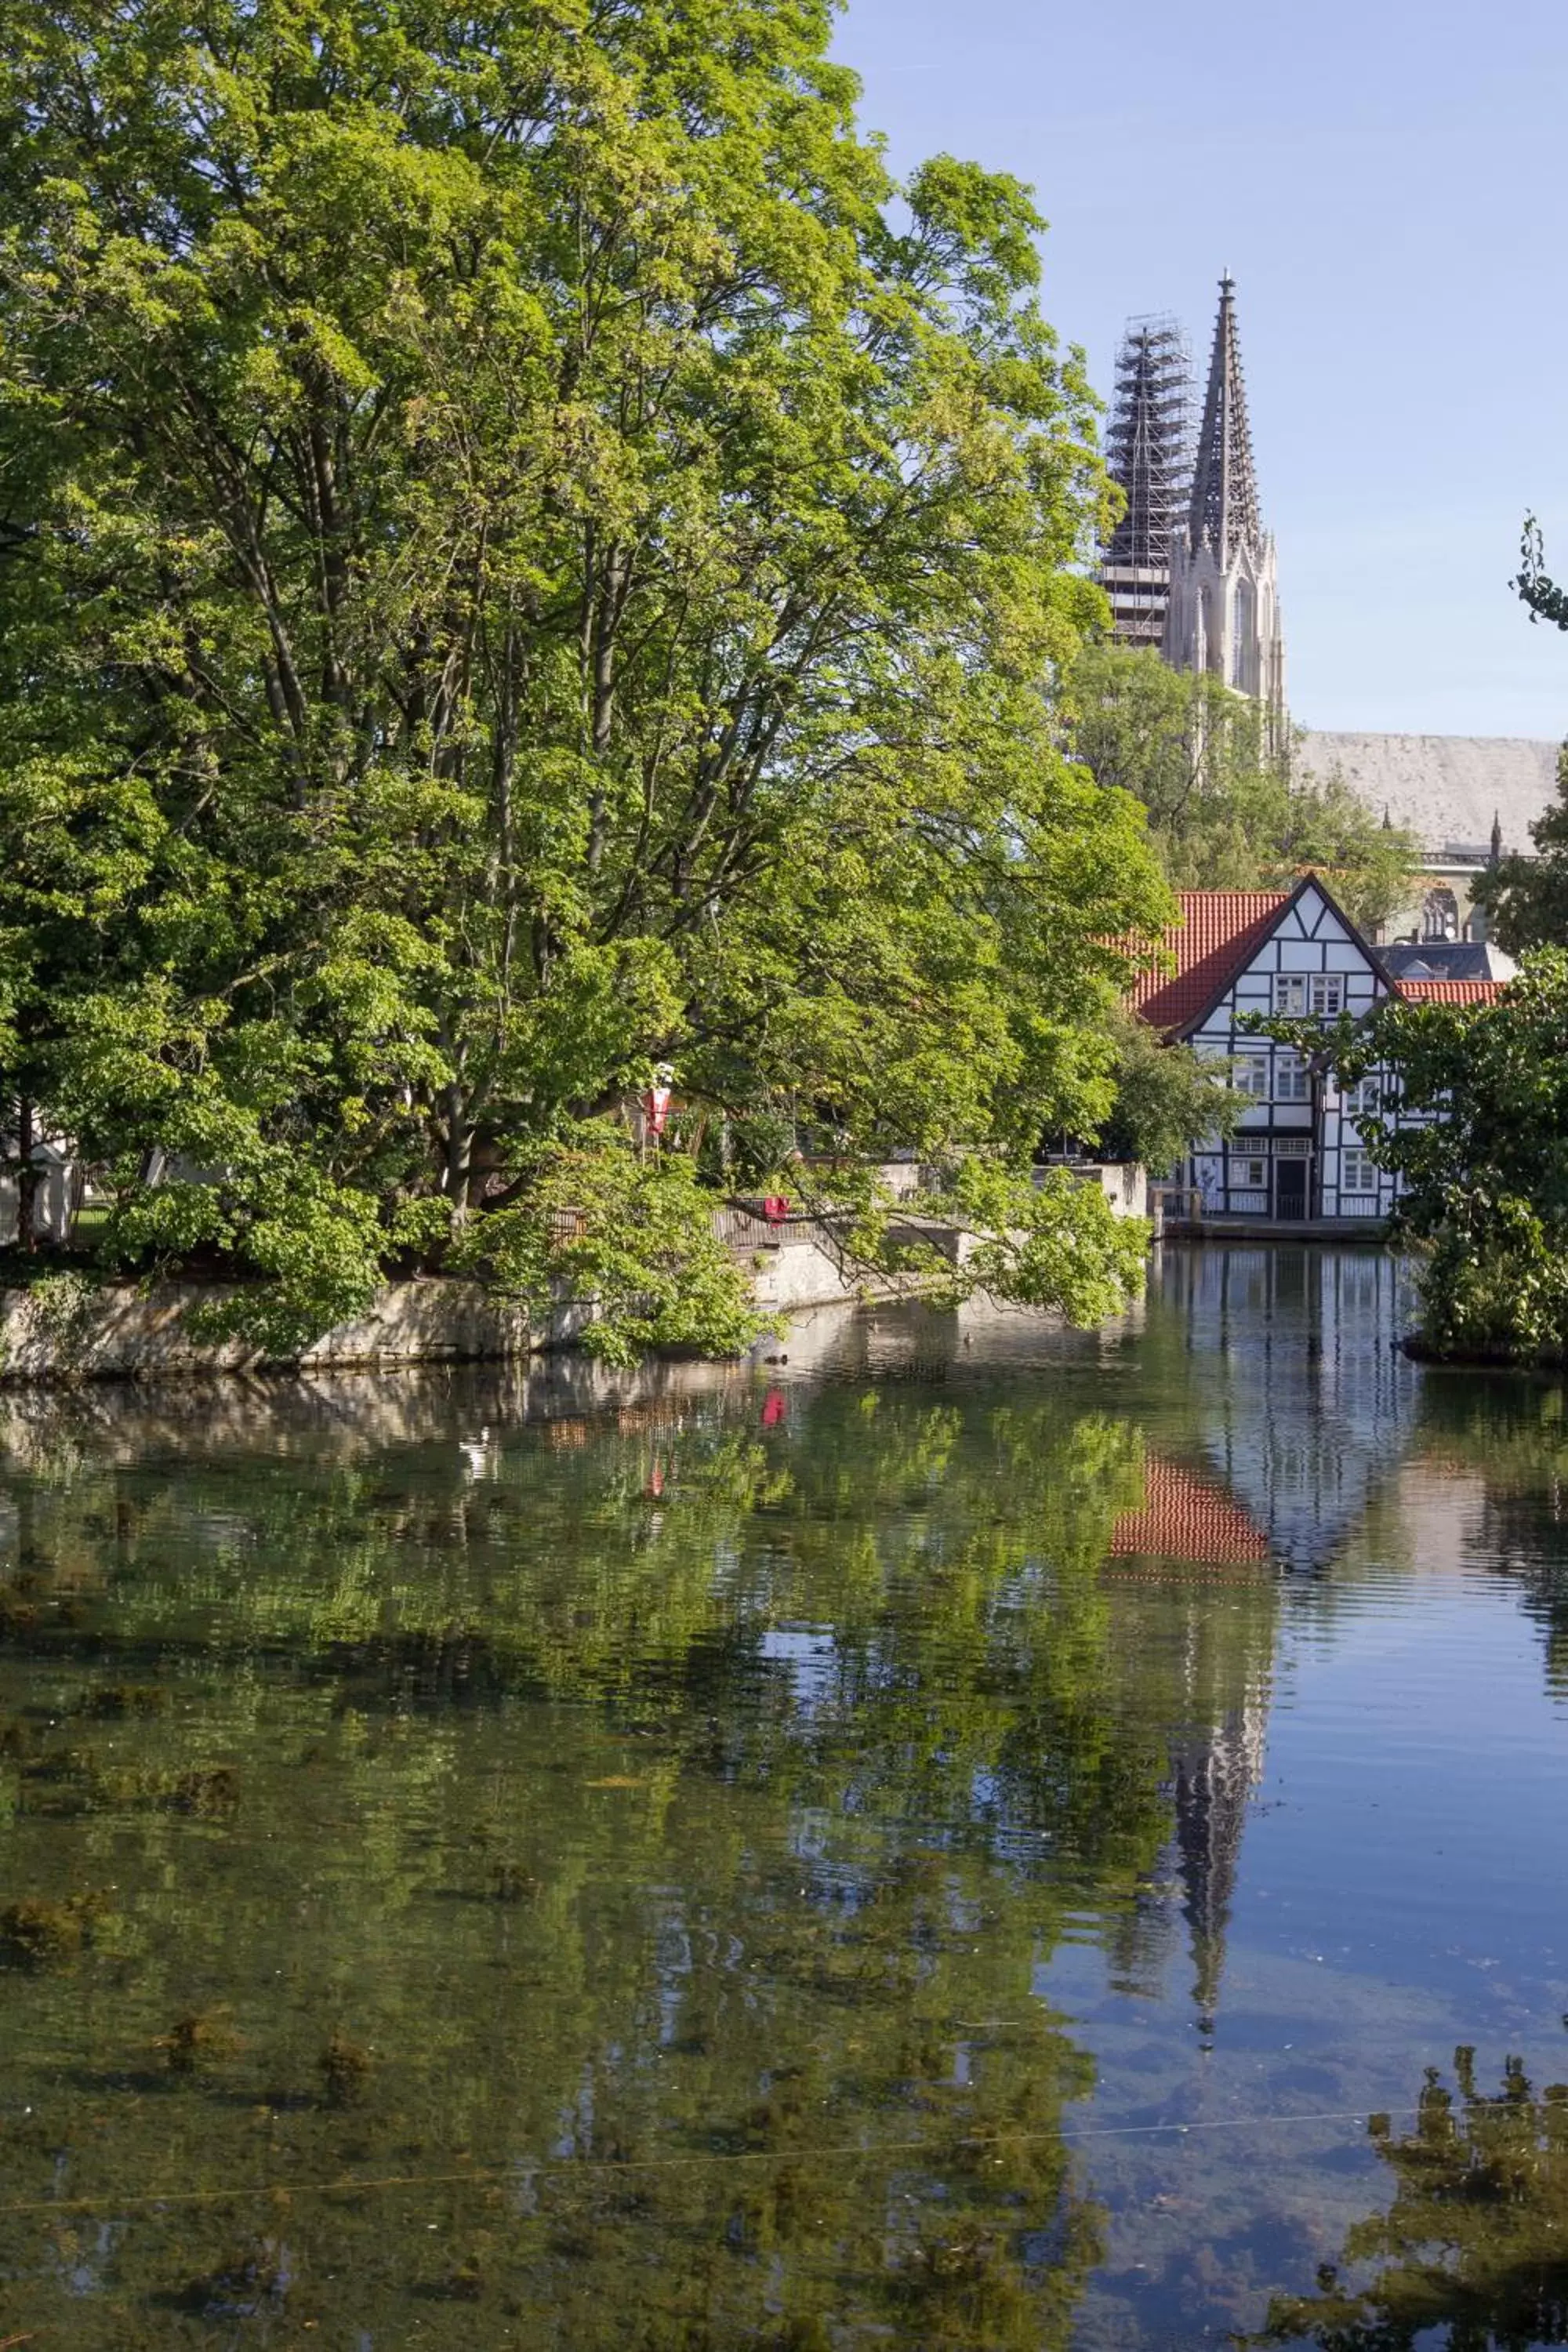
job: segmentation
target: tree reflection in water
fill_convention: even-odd
[[[1257,2345],[1316,2344],[1328,2352],[1411,2352],[1442,2328],[1447,2352],[1520,2352],[1568,2343],[1568,2084],[1532,2086],[1517,2060],[1507,2060],[1498,2092],[1478,2091],[1472,2049],[1455,2051],[1452,2088],[1436,2069],[1428,2069],[1414,2131],[1396,2137],[1387,2116],[1373,2116],[1368,2130],[1395,2184],[1391,2208],[1351,2230],[1339,2264],[1323,2266],[1316,2296],[1277,2299]],[[1375,2266],[1371,2283],[1358,2291],[1342,2280],[1343,2271]]]
[[[1130,1616],[1105,1562],[1151,1501],[1140,1428],[1037,1389],[940,1399],[910,1388],[805,1390],[763,1430],[746,1382],[728,1391],[538,1430],[489,1416],[482,1441],[443,1412],[383,1443],[273,1443],[268,1426],[171,1457],[163,1444],[45,1448],[0,1487],[15,1543],[0,1594],[0,1761],[14,1804],[4,1836],[6,1885],[60,1910],[68,1949],[14,1954],[0,2024],[12,2109],[0,2246],[8,2326],[52,2328],[78,2352],[250,2340],[534,2347],[820,2347],[860,2338],[941,2347],[1061,2347],[1101,2239],[1064,2137],[1063,2110],[1091,2089],[1094,2066],[1035,1988],[1067,1930],[1135,1952],[1169,1880],[1178,1783],[1203,1833],[1206,1935],[1219,1934],[1247,1778],[1215,1831],[1204,1727],[1239,1724],[1265,1685],[1277,1604],[1267,1563],[1243,1559],[1225,1606],[1169,1565],[1138,1576]]]

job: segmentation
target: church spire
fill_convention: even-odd
[[[1226,271],[1223,278],[1186,525],[1173,546],[1162,652],[1174,668],[1208,674],[1261,704],[1270,743],[1281,743],[1285,723],[1284,646],[1273,542],[1262,527],[1237,331],[1234,281]]]
[[[1235,284],[1227,270],[1220,281],[1220,296],[1193,484],[1189,518],[1190,542],[1194,551],[1206,541],[1223,567],[1243,548],[1258,551],[1263,536],[1236,321]]]

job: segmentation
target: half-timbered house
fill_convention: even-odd
[[[1258,1034],[1251,1018],[1282,1015],[1331,1022],[1342,1013],[1363,1017],[1385,995],[1479,1003],[1496,994],[1497,982],[1397,979],[1316,876],[1308,875],[1290,891],[1193,891],[1179,894],[1184,921],[1164,936],[1167,968],[1145,976],[1132,996],[1138,1013],[1167,1039],[1231,1066],[1231,1082],[1247,1098],[1236,1133],[1201,1145],[1174,1176],[1200,1194],[1204,1216],[1292,1221],[1382,1218],[1394,1207],[1394,1181],[1373,1159],[1357,1124],[1361,1112],[1389,1088],[1386,1075],[1375,1074],[1354,1089],[1342,1089],[1314,1056]]]

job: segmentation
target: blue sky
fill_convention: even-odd
[[[863,77],[862,122],[885,133],[895,170],[942,149],[1016,173],[1032,183],[1051,228],[1044,245],[1046,313],[1067,339],[1083,343],[1103,393],[1126,315],[1167,309],[1181,315],[1203,366],[1221,268],[1233,270],[1265,516],[1278,541],[1291,707],[1311,727],[1562,737],[1568,732],[1568,635],[1531,625],[1507,587],[1525,508],[1542,516],[1558,577],[1568,577],[1568,0],[1209,0],[1204,7],[1131,0],[849,0],[836,48]]]

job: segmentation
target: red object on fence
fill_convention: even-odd
[[[781,1223],[788,1218],[791,1204],[786,1197],[778,1195],[768,1195],[763,1198],[763,1210],[764,1220],[771,1224]]]

